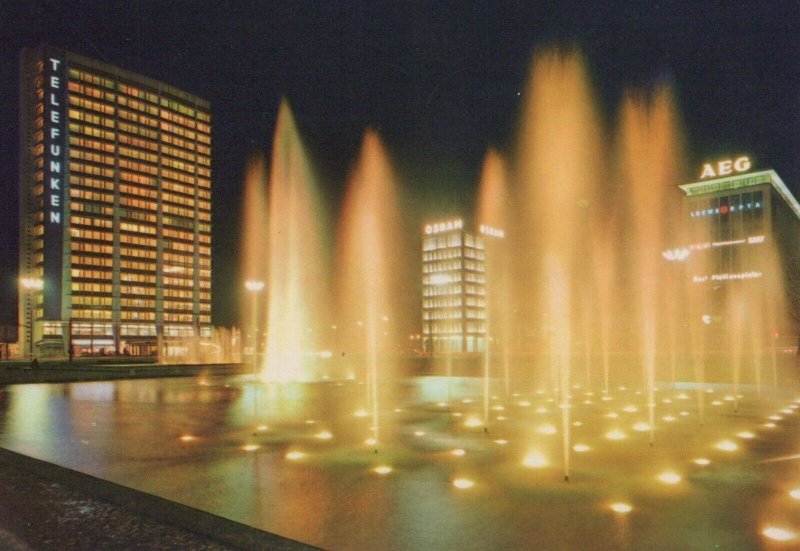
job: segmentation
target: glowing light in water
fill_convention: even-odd
[[[242,445],[242,450],[249,452],[255,451],[259,449],[260,447],[259,445],[255,444],[248,444],[243,446]]]
[[[619,514],[627,514],[632,511],[632,507],[630,504],[622,502],[613,503],[609,506],[612,511]]]
[[[763,535],[769,539],[776,541],[782,542],[791,541],[798,537],[796,533],[788,529],[780,527],[772,526],[767,526],[762,532]]]
[[[732,441],[728,440],[723,440],[719,442],[713,447],[719,450],[729,452],[738,450],[738,445]]]
[[[494,442],[499,445],[506,445],[508,444],[508,440],[504,439],[498,439],[494,440]]]
[[[578,443],[580,444],[576,444],[572,447],[575,452],[582,453],[590,451],[591,449],[588,445]]]
[[[542,425],[537,428],[537,432],[548,435],[556,434],[558,432],[555,426],[554,426],[550,424],[546,424]]]
[[[634,425],[633,426],[633,430],[634,430],[638,432],[645,432],[649,431],[651,427],[648,423],[644,422],[639,422]]]
[[[705,458],[696,458],[698,459],[693,460],[694,463],[701,466],[706,466],[710,464],[711,462],[709,459]]]
[[[616,429],[610,431],[605,434],[605,438],[611,440],[622,440],[628,437],[623,431]]]
[[[469,416],[464,423],[464,427],[474,428],[483,426],[483,422],[480,418],[473,416]]]
[[[390,473],[393,471],[392,467],[391,467],[387,465],[379,465],[372,469],[373,471],[374,472],[381,475],[385,475]]]
[[[327,431],[322,431],[316,434],[315,433],[315,437],[322,440],[328,440],[333,438],[333,434],[331,432]]]
[[[527,467],[532,468],[542,468],[547,466],[548,462],[545,456],[541,452],[537,451],[531,451],[526,454],[523,460],[522,464]]]
[[[751,432],[747,431],[743,431],[738,433],[737,434],[738,437],[744,439],[751,439],[755,438],[755,434]]]
[[[629,413],[633,413],[638,412],[638,408],[635,406],[633,405],[629,405],[625,407],[624,406],[623,411]]]
[[[682,477],[678,474],[669,470],[658,475],[658,480],[666,484],[674,485],[681,481]]]
[[[471,488],[476,484],[472,480],[465,478],[457,478],[452,481],[453,486],[459,489],[467,489]]]

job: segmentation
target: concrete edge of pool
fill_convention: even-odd
[[[0,470],[10,466],[47,481],[58,484],[91,498],[108,503],[130,513],[139,515],[158,525],[172,527],[209,540],[214,543],[236,549],[271,549],[293,551],[317,549],[311,546],[203,511],[64,467],[15,452],[4,448],[0,448]],[[127,526],[119,525],[119,543],[125,542]],[[6,530],[0,521],[0,532],[13,539],[15,534]]]

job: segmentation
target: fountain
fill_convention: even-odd
[[[670,85],[625,93],[614,129],[606,129],[594,100],[586,62],[575,48],[539,51],[532,64],[516,141],[511,152],[488,151],[482,168],[475,226],[485,228],[486,347],[466,360],[445,353],[445,378],[408,348],[409,300],[418,302],[412,227],[401,206],[402,180],[392,167],[389,149],[372,129],[365,132],[334,231],[321,209],[310,159],[287,103],[282,101],[269,163],[256,157],[247,168],[242,275],[256,285],[243,293],[242,316],[250,326],[241,337],[255,358],[266,343],[257,373],[236,377],[16,386],[0,393],[0,445],[311,544],[330,549],[523,548],[611,549],[764,548],[798,542],[800,393],[794,356],[776,348],[775,331],[789,326],[776,246],[756,239],[739,262],[763,265],[763,278],[722,283],[711,278],[711,254],[730,254],[709,219],[700,217],[684,228],[676,184],[687,181],[680,118]]]

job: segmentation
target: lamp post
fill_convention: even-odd
[[[29,356],[33,358],[33,346],[34,340],[33,335],[34,319],[33,295],[34,293],[43,289],[44,282],[42,278],[29,277],[25,277],[20,280],[23,288],[28,295],[27,299],[28,309],[28,327],[29,349]]]
[[[245,285],[246,289],[254,295],[252,302],[253,306],[252,311],[252,318],[251,322],[253,334],[253,373],[257,372],[257,365],[258,344],[259,340],[258,335],[258,294],[265,288],[265,282],[260,280],[246,280]]]

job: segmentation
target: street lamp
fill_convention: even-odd
[[[34,316],[33,299],[32,295],[36,292],[43,290],[44,281],[40,278],[29,277],[21,278],[21,285],[28,295],[27,301],[28,309],[28,326],[29,348],[29,356],[33,358],[33,344],[34,340],[33,336]]]
[[[259,340],[258,335],[258,304],[257,295],[265,288],[265,282],[260,280],[246,280],[245,285],[246,289],[254,294],[252,302],[253,306],[252,311],[252,318],[251,323],[254,337],[253,338],[253,373],[257,372],[257,361],[258,344]]]

